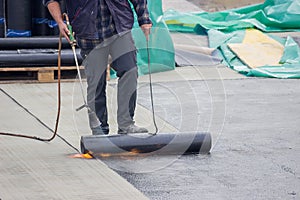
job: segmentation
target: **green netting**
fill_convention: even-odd
[[[172,31],[195,32],[199,34],[207,33],[209,38],[209,43],[210,47],[219,49],[225,63],[233,69],[248,76],[276,77],[277,78],[300,78],[300,50],[298,44],[290,37],[284,39],[269,35],[284,45],[284,54],[282,57],[280,62],[283,66],[262,66],[255,69],[250,69],[228,48],[227,43],[241,43],[243,40],[246,28],[256,28],[265,32],[296,31],[300,31],[300,0],[266,0],[263,4],[259,4],[241,8],[218,12],[210,13],[206,12],[194,13],[181,13],[173,10],[165,11],[164,18],[170,30]]]

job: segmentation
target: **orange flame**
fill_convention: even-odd
[[[142,156],[141,151],[138,149],[131,149],[131,150],[127,152],[115,153],[114,154],[108,153],[98,153],[94,155],[96,155],[103,158],[116,157],[126,157],[135,156],[139,155],[137,156]]]
[[[76,154],[69,156],[72,158],[79,158],[88,159],[92,159],[93,157],[91,154],[87,153],[85,154]]]

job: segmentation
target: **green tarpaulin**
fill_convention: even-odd
[[[171,30],[180,30],[192,32],[196,31],[197,32],[199,28],[207,29],[213,29],[231,31],[239,29],[252,28],[256,28],[266,32],[300,30],[300,25],[299,21],[300,17],[300,0],[266,0],[263,4],[259,4],[241,8],[218,12],[208,13],[209,12],[189,13],[182,13],[172,10],[166,11],[164,14],[164,18]]]
[[[173,43],[168,29],[166,24],[163,19],[162,2],[161,0],[148,0],[148,7],[153,25],[149,41],[150,63],[150,67],[151,73],[166,71],[175,69],[175,56]],[[149,74],[148,63],[148,59],[147,46],[146,39],[136,20],[132,32],[133,37],[137,50],[137,62],[139,73],[139,75]],[[111,68],[111,78],[115,78],[117,73]],[[135,20],[137,18],[135,15]]]
[[[210,47],[219,49],[224,59],[229,66],[238,71],[249,76],[277,77],[278,78],[300,78],[300,53],[299,46],[289,37],[286,39],[272,37],[283,44],[285,48],[283,56],[280,62],[282,64],[280,67],[276,66],[262,66],[255,69],[248,68],[227,46],[228,43],[241,43],[244,37],[245,29],[250,28],[256,28],[265,32],[300,31],[300,0],[266,0],[263,4],[259,4],[241,8],[218,12],[210,13],[206,12],[192,13],[182,13],[172,10],[165,12],[164,18],[170,30],[172,31],[195,32],[199,34],[208,34]]]
[[[150,59],[151,67],[150,69],[152,73],[166,71],[175,69],[175,56],[173,43],[168,29],[165,23],[162,18],[163,14],[162,7],[162,0],[148,0],[148,6],[150,14],[151,19],[153,23],[153,27],[151,33],[149,41]],[[149,74],[148,65],[148,55],[147,50],[146,39],[137,22],[135,22],[134,28],[132,31],[133,37],[138,51],[137,58],[137,62],[139,69],[139,75]]]

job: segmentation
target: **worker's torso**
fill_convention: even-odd
[[[119,33],[130,30],[132,28],[134,21],[133,13],[128,0],[66,0],[68,14],[75,33],[78,38],[91,39],[104,39],[114,34]]]

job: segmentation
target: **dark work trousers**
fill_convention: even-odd
[[[119,128],[123,129],[134,123],[133,119],[136,105],[137,93],[136,95],[138,73],[136,55],[136,50],[132,36],[130,31],[121,35],[115,35],[101,43],[92,49],[81,49],[82,58],[86,58],[83,63],[85,67],[85,71],[87,79],[87,102],[89,106],[96,114],[101,123],[101,127],[108,126],[108,122],[106,96],[106,72],[108,61],[108,56],[110,55],[112,59],[111,67],[116,71],[118,79],[117,103],[118,107],[117,112],[117,120]],[[95,127],[90,119],[90,127],[93,128]]]

